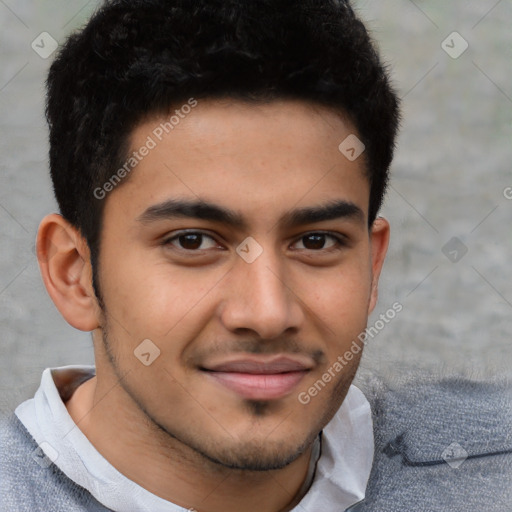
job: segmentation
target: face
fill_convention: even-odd
[[[124,377],[121,385],[150,422],[202,456],[226,466],[249,469],[280,468],[299,457],[341,405],[357,367],[361,351],[336,372],[332,367],[363,331],[375,299],[375,281],[387,240],[385,227],[368,229],[369,186],[362,157],[350,162],[338,149],[340,142],[355,131],[350,123],[331,111],[300,102],[284,101],[254,106],[238,102],[202,101],[165,136],[155,137],[155,130],[165,119],[154,119],[139,126],[132,135],[131,150],[139,150],[152,138],[156,145],[142,158],[127,180],[106,196],[98,276],[104,303],[101,336],[110,356],[97,361],[98,380],[105,370]],[[331,378],[309,401],[299,398],[330,370]]]

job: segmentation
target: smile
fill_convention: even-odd
[[[279,357],[271,360],[251,359],[240,359],[221,363],[209,368],[202,368],[206,375],[220,385],[249,400],[273,400],[285,397],[291,393],[312,367],[312,363],[295,358]]]

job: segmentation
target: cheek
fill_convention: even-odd
[[[107,312],[111,318],[109,328],[114,335],[114,330],[119,332],[118,336],[124,339],[128,337],[133,338],[133,342],[140,338],[150,338],[155,335],[165,312],[172,313],[172,308],[168,305],[179,301],[172,300],[172,294],[175,287],[167,285],[163,270],[142,261],[133,250],[122,251],[111,247],[105,247],[102,253],[102,260],[100,268],[100,282],[104,301]]]
[[[308,305],[314,314],[319,329],[322,333],[322,337],[326,337],[326,344],[329,352],[339,352],[365,329],[367,323],[369,302],[371,291],[371,275],[368,266],[357,264],[350,268],[340,269],[315,280],[312,286],[312,292],[310,296],[314,298],[313,303]]]
[[[101,283],[106,309],[116,322],[110,326],[114,329],[121,329],[119,336],[125,338],[129,335],[134,341],[149,338],[166,342],[166,338],[176,338],[194,334],[203,325],[209,311],[208,293],[219,277],[188,269],[173,268],[166,261],[144,262],[136,253],[122,259],[106,258],[102,270]]]
[[[364,264],[362,257],[359,261],[355,261],[350,265],[341,266],[323,275],[317,275],[313,281],[311,287],[313,291],[311,294],[315,299],[316,304],[320,305],[320,309],[330,313],[330,318],[336,319],[338,315],[340,321],[345,321],[355,315],[357,318],[359,311],[366,319],[368,302],[370,297],[371,289],[371,273],[370,266]]]

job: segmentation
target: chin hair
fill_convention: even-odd
[[[252,446],[245,444],[243,450],[238,450],[234,448],[229,449],[217,454],[207,453],[204,450],[192,447],[197,453],[215,464],[231,470],[262,472],[266,471],[283,469],[301,456],[314,440],[318,432],[299,446],[291,450],[282,451],[283,447],[283,443],[277,443],[268,453],[265,449],[265,445],[255,444]]]
[[[193,439],[189,439],[172,431],[157,421],[137,399],[130,392],[131,396],[146,416],[149,425],[151,425],[158,431],[187,447],[205,460],[225,469],[244,471],[260,472],[283,469],[300,457],[313,442],[320,431],[314,432],[298,446],[290,447],[283,450],[283,442],[275,442],[271,448],[265,441],[257,443],[246,442],[239,446],[218,449],[210,446],[205,446]],[[249,407],[259,409],[263,415],[267,404],[255,402]]]
[[[220,448],[201,444],[192,439],[187,439],[171,431],[151,417],[151,423],[164,434],[177,441],[200,456],[203,460],[213,463],[215,467],[232,470],[260,472],[283,469],[300,457],[314,441],[320,432],[313,432],[299,446],[284,447],[283,441],[275,442],[270,446],[265,441],[254,443],[246,442],[238,446]]]

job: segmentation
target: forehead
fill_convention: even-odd
[[[369,194],[369,184],[366,177],[364,155],[351,162],[339,149],[339,145],[349,136],[357,135],[354,127],[345,117],[330,109],[301,101],[276,101],[265,104],[250,104],[232,100],[201,100],[192,108],[177,108],[167,115],[156,117],[142,123],[132,133],[128,158],[136,158],[137,162],[126,181],[114,191],[108,199],[108,203],[124,203],[136,217],[151,204],[157,204],[173,198],[192,198],[226,206],[247,216],[256,216],[263,222],[270,221],[292,207],[305,207],[342,199],[354,203],[367,215]]]

